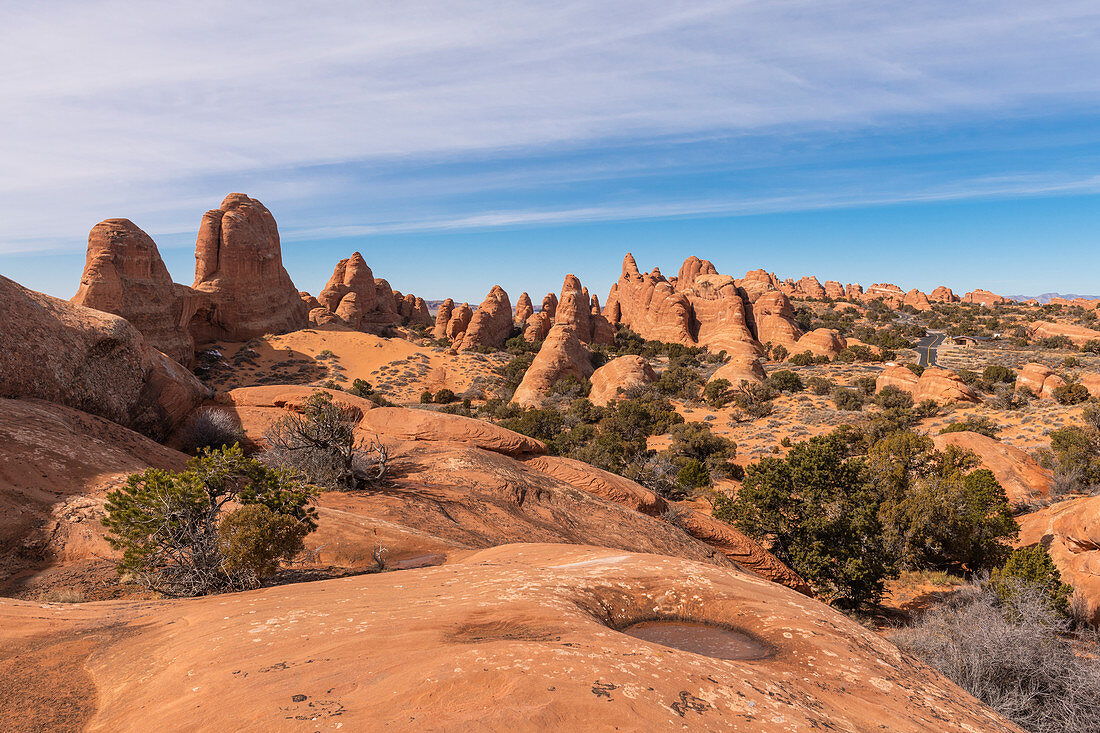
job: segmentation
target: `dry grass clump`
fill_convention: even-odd
[[[1095,658],[1096,640],[1094,631],[1070,636],[1072,621],[1054,611],[1045,592],[1037,586],[1019,589],[1006,599],[999,599],[992,587],[974,584],[957,592],[943,604],[926,612],[915,625],[894,632],[891,639],[901,648],[917,656],[993,709],[1032,733],[1093,733],[1100,730],[1100,659]],[[1081,654],[1074,644],[1091,646],[1093,654]]]
[[[206,408],[195,413],[185,424],[181,434],[181,439],[185,452],[196,454],[204,448],[216,449],[225,446],[230,446],[243,440],[244,433],[234,416],[225,410],[213,408]]]

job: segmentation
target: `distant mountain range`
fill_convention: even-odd
[[[1025,301],[1033,298],[1041,304],[1049,304],[1053,298],[1062,298],[1068,300],[1077,299],[1100,300],[1100,296],[1096,295],[1064,294],[1055,292],[1049,292],[1037,296],[1019,295],[1012,295],[1004,296],[1010,299],[1018,301]]]

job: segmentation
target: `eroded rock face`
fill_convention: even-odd
[[[513,328],[513,315],[509,297],[500,286],[494,286],[472,316],[462,338],[461,349],[492,348],[498,349],[503,347]]]
[[[719,367],[711,377],[708,383],[720,379],[728,380],[733,388],[737,388],[744,382],[752,384],[762,384],[766,378],[765,371],[758,358],[748,357],[735,357],[727,363]]]
[[[995,294],[987,290],[977,289],[964,295],[961,302],[976,303],[986,306],[991,306],[1009,303],[1007,298]]]
[[[857,283],[855,284],[850,283],[846,285],[845,292],[845,296],[847,300],[854,301],[862,300],[864,294],[864,290],[861,285]]]
[[[900,307],[904,299],[905,293],[899,286],[891,283],[873,283],[862,295],[861,300],[868,301],[878,299],[882,300],[893,308]]]
[[[928,297],[918,289],[913,289],[907,292],[903,300],[903,305],[908,305],[920,311],[930,310],[932,306]]]
[[[433,338],[440,339],[447,337],[447,327],[452,317],[455,306],[453,299],[448,298],[438,307],[434,326],[432,333]]]
[[[1021,545],[1044,544],[1061,575],[1062,580],[1075,588],[1075,595],[1083,602],[1085,618],[1093,624],[1100,624],[1100,495],[1070,499],[1017,518],[1021,528],[1018,540]]]
[[[588,399],[595,405],[604,406],[613,400],[621,399],[621,393],[656,381],[657,376],[647,360],[638,355],[625,355],[610,361],[594,371],[590,379],[592,387]]]
[[[314,308],[310,310],[309,321],[315,325],[338,324],[369,333],[380,333],[394,326],[436,327],[432,334],[437,339],[438,321],[432,319],[423,298],[394,291],[385,279],[376,278],[360,252],[354,252],[351,256],[338,262],[328,282],[317,299],[321,312]],[[445,302],[438,313],[443,313],[447,307]]]
[[[644,275],[639,272],[634,258],[628,254],[624,260],[622,273],[617,283],[613,285],[603,312],[611,324],[623,324],[648,339],[693,346],[705,346],[712,352],[724,351],[731,356],[756,356],[765,342],[794,344],[800,334],[793,321],[793,311],[777,280],[763,270],[751,271],[740,281],[718,274],[711,262],[690,257],[681,268],[679,276],[670,282],[656,269]]]
[[[932,302],[945,303],[950,303],[959,302],[959,297],[953,293],[951,289],[945,286],[938,286],[928,295],[928,299]]]
[[[585,379],[592,375],[591,355],[577,336],[573,328],[565,325],[556,325],[551,329],[523,378],[513,397],[513,402],[523,407],[539,407],[555,382],[569,376]]]
[[[832,299],[844,299],[846,295],[844,286],[840,282],[828,280],[823,285],[827,298]]]
[[[0,351],[0,397],[43,399],[94,414],[158,439],[164,435],[208,395],[208,390],[187,369],[149,345],[135,327],[121,317],[70,303],[28,289],[0,276],[0,339],[5,345]]]
[[[448,321],[445,332],[445,337],[449,339],[457,345],[466,331],[474,314],[468,303],[465,302],[453,309],[450,320]]]
[[[197,306],[197,296],[174,284],[154,242],[147,234],[127,219],[108,219],[94,226],[89,235],[86,262],[78,293],[71,299],[73,303],[123,317],[142,333],[149,345],[162,351],[177,362],[189,364],[194,354],[194,342],[186,327]]]
[[[1100,340],[1100,331],[1077,325],[1044,321],[1036,321],[1027,327],[1029,337],[1035,340],[1051,337],[1057,337],[1062,336],[1068,338],[1074,345],[1079,347],[1092,340]]]
[[[949,445],[974,452],[980,459],[983,467],[991,470],[1005,490],[1010,502],[1015,506],[1025,506],[1046,497],[1052,488],[1053,478],[1051,471],[1043,468],[1026,452],[993,438],[975,432],[954,432],[934,436],[933,441],[937,449],[942,451]]]
[[[3,447],[3,459],[0,463],[0,587],[21,571],[52,563],[83,561],[112,556],[99,522],[105,492],[124,483],[128,475],[152,467],[183,471],[187,457],[113,422],[57,404],[35,399],[20,400],[0,399],[0,443]]]
[[[1015,384],[1015,390],[1027,389],[1034,395],[1043,399],[1054,399],[1054,390],[1067,383],[1051,369],[1040,363],[1029,363],[1024,365],[1018,375]]]
[[[533,304],[527,292],[523,292],[517,300],[514,317],[514,325],[521,329],[525,328],[528,320],[534,313]]]
[[[304,327],[308,322],[308,310],[282,264],[279,234],[274,218],[262,203],[242,193],[228,194],[219,209],[208,211],[203,217],[196,245],[196,275],[193,289],[207,295],[204,311],[191,321],[190,328],[197,344],[222,339],[241,341],[271,333],[283,333]]]
[[[800,353],[808,351],[815,356],[823,356],[833,359],[848,345],[846,341],[836,329],[819,328],[804,334],[800,337],[795,346],[794,353]]]
[[[30,679],[39,679],[65,643],[86,654],[86,675],[60,681],[68,697],[96,699],[81,722],[88,730],[134,730],[168,717],[179,729],[280,729],[301,716],[316,729],[336,719],[347,730],[443,728],[525,731],[606,729],[783,731],[824,729],[851,730],[1004,732],[1019,730],[938,674],[903,653],[880,636],[825,605],[747,573],[686,560],[591,547],[521,543],[490,549],[445,566],[298,584],[178,602],[150,601],[64,606],[45,614],[37,604],[6,601],[0,604],[0,634],[6,647],[30,638],[46,646],[45,653],[28,657]],[[740,630],[772,651],[766,658],[734,661],[680,651],[616,631],[653,615],[688,618]]]
[[[948,404],[956,402],[980,403],[981,399],[973,389],[966,384],[952,371],[936,367],[928,367],[919,377],[905,366],[894,365],[886,367],[876,380],[876,391],[880,391],[890,384],[911,393],[916,404],[929,398],[939,404]]]

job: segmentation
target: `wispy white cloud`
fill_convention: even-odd
[[[483,162],[563,147],[749,133],[781,136],[795,130],[900,125],[931,116],[1011,113],[1100,100],[1100,9],[1093,0],[946,2],[799,0],[672,3],[654,0],[630,2],[327,2],[152,3],[84,0],[8,5],[0,32],[0,162],[0,249],[79,245],[92,222],[110,215],[145,217],[158,232],[193,231],[199,214],[226,190],[260,183],[265,197],[324,205],[333,188],[295,170],[317,165],[354,164],[364,176],[373,168],[475,155]],[[360,211],[360,221],[326,231],[411,231],[452,226],[482,227],[615,216],[648,217],[663,208],[647,200],[635,206],[614,201],[557,208],[558,213],[540,214],[529,206],[511,214],[483,205],[464,216],[424,209],[390,222],[384,212]],[[766,207],[770,198],[712,202],[706,198],[664,206],[691,215]],[[821,198],[820,192],[805,190],[779,200],[792,207]],[[559,182],[600,174],[580,164],[560,172]],[[957,195],[990,195],[980,187]]]

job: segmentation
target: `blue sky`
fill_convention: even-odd
[[[572,271],[603,298],[629,249],[642,267],[674,272],[685,256],[697,253],[733,275],[761,266],[785,276],[920,287],[987,288],[1003,293],[1100,292],[1100,5],[1094,2],[672,2],[448,3],[191,3],[184,9],[137,2],[41,2],[6,10],[0,33],[0,100],[0,273],[51,294],[69,298],[78,285],[88,229],[102,218],[127,216],[153,236],[177,282],[192,282],[194,237],[202,214],[233,190],[264,200],[280,222],[286,266],[300,288],[318,292],[338,259],[358,248],[377,274],[402,291],[478,302],[494,283],[538,299]]]

